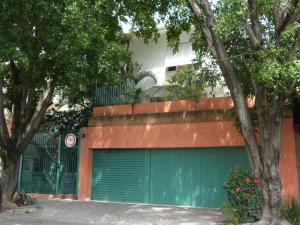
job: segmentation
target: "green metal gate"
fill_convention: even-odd
[[[77,137],[76,145],[70,148],[65,145],[64,141],[65,135],[57,135],[45,133],[37,133],[21,158],[19,178],[19,187],[27,192],[49,194],[70,194],[77,195],[78,171],[79,143],[78,132],[74,133]]]
[[[228,175],[233,168],[238,165],[249,170],[249,164],[246,152],[243,147],[232,147],[230,148],[172,149],[144,149],[118,150],[116,149],[95,151],[93,157],[92,192],[92,199],[97,200],[119,202],[133,202],[157,204],[174,205],[217,208],[226,201],[227,197],[223,187]]]

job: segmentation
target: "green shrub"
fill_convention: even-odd
[[[261,212],[261,206],[260,195],[258,189],[259,179],[254,179],[246,172],[240,167],[236,167],[230,174],[226,182],[224,187],[227,192],[230,206],[234,209],[239,216],[238,218],[240,218],[239,222],[243,223],[254,222],[258,220]]]
[[[224,203],[221,207],[221,211],[235,224],[238,224],[242,222],[242,218],[241,217],[235,208],[233,208],[231,204],[228,202]]]
[[[300,225],[300,201],[294,198],[289,198],[291,199],[286,200],[283,204],[282,210],[283,214],[288,221],[294,225]]]
[[[166,87],[166,100],[171,100],[192,99],[198,99],[202,97],[203,96],[204,88],[204,84],[199,75],[195,72],[193,68],[186,67],[188,68],[183,68],[178,70],[171,78],[168,82],[169,83]]]

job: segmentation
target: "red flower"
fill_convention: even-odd
[[[260,183],[260,179],[258,178],[254,178],[253,181],[256,185],[259,185]]]
[[[246,177],[248,178],[245,179],[246,183],[250,183],[250,178]]]
[[[237,192],[237,193],[241,191],[241,188],[240,187],[236,187],[235,191]]]

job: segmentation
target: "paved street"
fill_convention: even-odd
[[[38,199],[37,207],[13,210],[0,214],[0,224],[3,225],[89,225],[93,224],[102,225],[211,225],[215,224],[219,225],[223,225],[226,220],[219,210],[207,209],[175,207],[148,205],[126,204],[103,203],[95,202],[82,202],[74,201],[50,200]]]

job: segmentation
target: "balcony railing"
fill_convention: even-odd
[[[135,99],[134,100],[135,90],[135,85],[130,82],[125,82],[119,85],[111,86],[108,85],[106,86],[99,86],[95,88],[94,101],[94,106],[101,106],[114,105],[127,104],[134,103]]]

